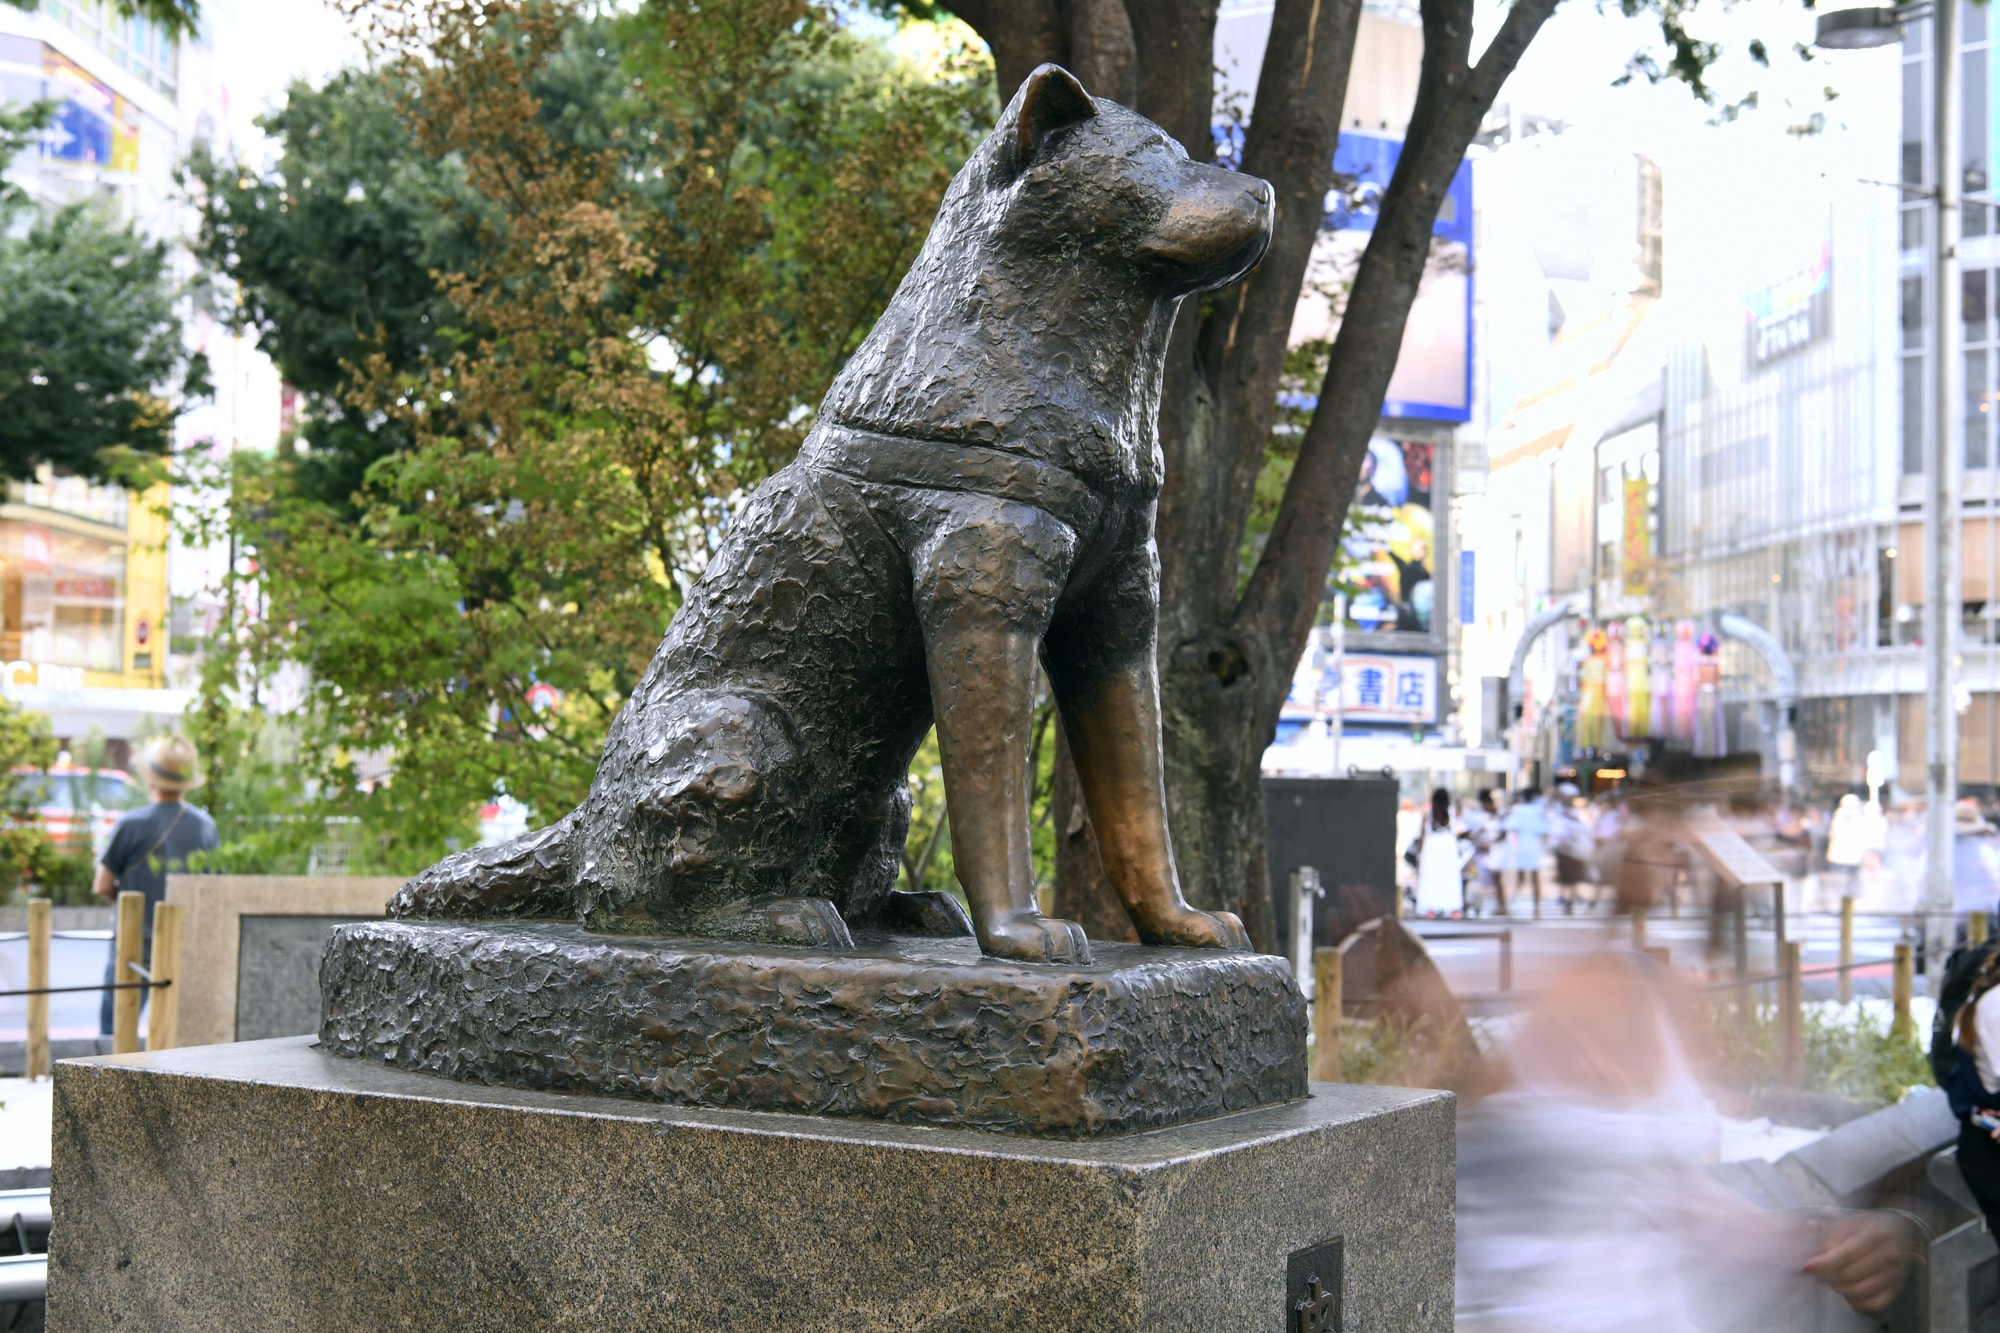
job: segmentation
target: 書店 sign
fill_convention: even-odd
[[[1434,724],[1438,717],[1436,659],[1427,655],[1345,654],[1340,676],[1343,721],[1361,723]]]

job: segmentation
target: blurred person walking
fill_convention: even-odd
[[[145,894],[143,956],[150,957],[154,908],[165,898],[167,874],[184,868],[187,856],[219,846],[216,824],[206,812],[183,801],[185,793],[200,784],[197,752],[191,742],[175,734],[150,743],[143,755],[142,774],[154,803],[126,813],[117,821],[95,875],[94,893],[107,901],[123,890]],[[101,1034],[110,1035],[113,1029],[113,990],[104,990],[100,1016]],[[105,970],[106,985],[135,979],[114,977],[116,940]]]
[[[1457,1328],[1480,1333],[1640,1333],[1693,1333],[1694,1329],[1795,1333],[1847,1325],[1836,1296],[1863,1314],[1885,1310],[1903,1287],[1915,1235],[1895,1213],[1823,1211],[1761,1213],[1727,1192],[1706,1172],[1721,1130],[1689,1058],[1696,1001],[1671,972],[1641,955],[1616,951],[1597,954],[1561,977],[1526,1015],[1498,1065],[1504,1081],[1486,1096],[1468,1100],[1459,1117]]]
[[[1841,797],[1828,823],[1825,859],[1838,889],[1838,897],[1855,897],[1859,870],[1867,853],[1868,821],[1859,796],[1849,792]]]
[[[1419,915],[1442,916],[1461,913],[1464,907],[1463,859],[1457,830],[1453,826],[1450,794],[1446,788],[1438,787],[1433,791],[1420,842],[1417,870],[1417,910]]]
[[[1482,788],[1477,793],[1474,802],[1460,814],[1460,824],[1472,852],[1467,868],[1474,883],[1467,891],[1468,911],[1481,911],[1482,890],[1490,888],[1495,896],[1499,916],[1506,916],[1505,893],[1497,863],[1496,848],[1504,845],[1504,837],[1499,828],[1500,816],[1492,788]]]
[[[1548,807],[1548,820],[1556,867],[1556,881],[1564,914],[1572,914],[1583,897],[1584,886],[1591,882],[1591,864],[1596,850],[1591,828],[1584,815],[1580,791],[1574,784],[1561,783]]]
[[[1966,797],[1954,805],[1954,855],[1953,874],[1955,911],[1961,916],[1972,911],[1993,912],[2000,893],[2000,843],[1996,841],[1994,826],[1984,818],[1976,801]]]
[[[1538,788],[1531,786],[1522,791],[1517,801],[1500,820],[1500,829],[1511,836],[1506,867],[1513,874],[1517,894],[1524,882],[1530,886],[1534,919],[1540,919],[1547,834],[1549,830],[1549,819]],[[1503,896],[1502,915],[1507,914]]]

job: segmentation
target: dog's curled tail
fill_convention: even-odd
[[[388,903],[387,915],[402,918],[505,917],[574,918],[575,906],[568,844],[576,814],[572,813],[556,823],[496,846],[471,848],[454,854],[409,880]]]

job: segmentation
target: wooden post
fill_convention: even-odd
[[[1499,989],[1503,992],[1510,992],[1513,987],[1513,944],[1511,928],[1503,928],[1499,938]]]
[[[1786,941],[1781,944],[1781,976],[1779,1005],[1781,1077],[1786,1085],[1796,1087],[1804,1085],[1803,1069],[1801,945],[1798,941]]]
[[[47,899],[31,899],[27,906],[27,988],[31,990],[44,989],[50,985],[51,905]],[[26,1075],[30,1080],[48,1076],[52,1073],[49,1046],[49,996],[32,994],[27,999]]]
[[[1642,907],[1635,906],[1631,915],[1632,948],[1638,952],[1645,952],[1647,947],[1647,917]]]
[[[1844,895],[1841,900],[1840,913],[1838,996],[1839,1002],[1844,1005],[1852,1001],[1852,975],[1854,939],[1854,897]]]
[[[1975,948],[1987,942],[1989,931],[1989,920],[1988,913],[1984,911],[1972,911],[1968,917],[1968,943]]]
[[[153,991],[148,1025],[147,1050],[154,1051],[169,1049],[176,1045],[179,986],[167,984],[176,981],[180,974],[182,908],[177,904],[162,902],[154,910],[154,928],[149,967],[153,981],[160,984]]]
[[[144,893],[125,890],[117,895],[112,979],[115,984],[136,983],[142,979],[128,965],[142,960],[142,955],[146,903]],[[113,1054],[134,1053],[138,1051],[138,1024],[145,991],[137,988],[113,990]]]
[[[1342,953],[1336,948],[1318,948],[1313,951],[1315,996],[1313,1007],[1315,1051],[1312,1078],[1317,1081],[1339,1082],[1342,1075]]]
[[[1911,1005],[1913,990],[1913,952],[1911,944],[1896,944],[1894,951],[1893,1010],[1892,1034],[1907,1040],[1912,1032]]]

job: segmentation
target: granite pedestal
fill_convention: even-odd
[[[321,964],[322,1042],[326,1051],[487,1084],[579,1091],[739,1109],[797,1111],[1080,1137],[1184,1122],[1304,1097],[1306,1080],[1306,1004],[1284,959],[1258,954],[1093,943],[1094,962],[1078,965],[1025,964],[982,957],[974,940],[858,934],[855,949],[836,952],[722,941],[606,936],[561,923],[389,921],[334,929]]]
[[[1090,1140],[1041,1139],[962,1128],[680,1107],[627,1099],[488,1088],[329,1055],[296,1038],[62,1062],[56,1075],[50,1329],[275,1330],[363,1329],[840,1330],[1256,1331],[1299,1328],[1287,1282],[1319,1295],[1318,1328],[1449,1330],[1453,1317],[1454,1101],[1444,1093],[1316,1084],[1309,1099],[1186,1125]]]

